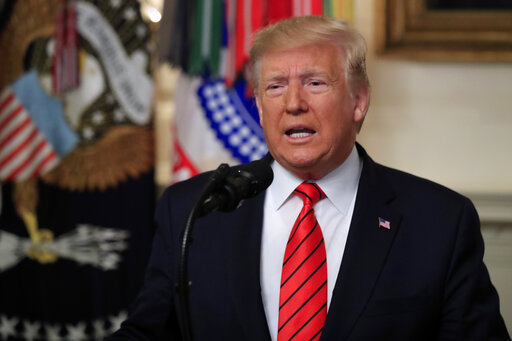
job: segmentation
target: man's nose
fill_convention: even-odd
[[[301,84],[299,84],[296,82],[291,82],[288,87],[286,94],[286,111],[291,114],[299,114],[308,111],[308,104]]]

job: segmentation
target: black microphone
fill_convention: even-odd
[[[238,166],[230,167],[226,164],[221,164],[216,170],[211,173],[205,186],[199,198],[195,203],[187,217],[185,225],[181,235],[181,246],[178,258],[178,270],[176,286],[178,293],[178,302],[180,307],[182,319],[180,319],[180,325],[184,339],[188,341],[192,341],[192,332],[190,320],[189,303],[189,294],[191,283],[188,279],[188,262],[189,246],[192,241],[192,230],[197,217],[206,215],[214,210],[227,211],[231,211],[237,208],[243,199],[255,196],[267,188],[273,180],[273,173],[271,168],[267,161],[259,160]]]
[[[226,212],[235,210],[239,205],[243,199],[253,197],[266,189],[273,182],[273,172],[268,162],[261,160],[257,160],[249,163],[237,166],[231,167],[224,178],[205,199],[202,204],[200,215],[201,217],[215,210]],[[225,163],[218,168],[226,168]]]

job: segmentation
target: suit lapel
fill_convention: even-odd
[[[245,201],[240,208],[225,217],[228,221],[224,223],[234,227],[232,233],[231,248],[228,253],[228,266],[230,289],[233,294],[234,302],[239,320],[245,331],[245,339],[257,341],[264,340],[271,340],[265,316],[261,294],[260,281],[260,260],[263,208],[265,193],[263,192],[256,197]]]
[[[401,217],[399,213],[393,210],[390,204],[394,197],[392,190],[386,184],[384,179],[378,178],[376,166],[363,149],[358,144],[358,150],[363,160],[363,169],[359,185],[355,207],[352,219],[342,262],[333,294],[321,340],[347,340],[353,327],[363,310],[373,290],[399,227]],[[390,229],[379,226],[379,217],[390,222]]]

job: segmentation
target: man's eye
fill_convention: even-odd
[[[275,84],[271,84],[267,85],[266,89],[266,93],[270,95],[278,95],[283,92],[284,86],[283,84],[279,83],[273,83]]]
[[[311,80],[307,82],[306,83],[305,87],[310,89],[310,91],[318,92],[322,92],[326,90],[327,88],[327,84],[325,81],[321,80]]]
[[[315,86],[320,86],[325,84],[324,82],[320,81],[312,81],[311,80],[310,85]]]

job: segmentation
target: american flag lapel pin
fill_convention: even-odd
[[[380,217],[378,218],[379,222],[379,227],[390,230],[391,228],[390,223],[391,222]]]

